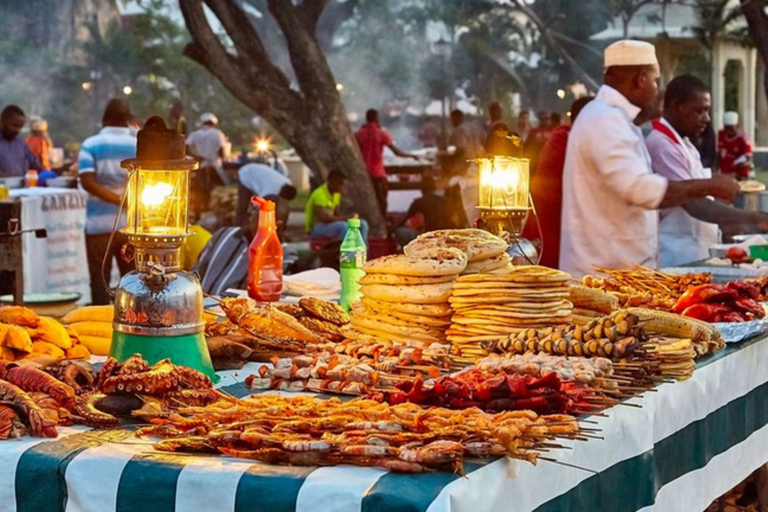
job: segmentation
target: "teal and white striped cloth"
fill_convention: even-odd
[[[529,511],[544,512],[565,510],[686,512],[704,510],[711,501],[737,484],[768,459],[768,343],[765,338],[730,347],[716,356],[700,363],[692,380],[659,386],[658,391],[632,400],[643,408],[617,406],[609,411],[609,418],[593,418],[605,439],[586,442],[561,442],[573,449],[552,451],[551,457],[595,472],[543,461],[536,466],[506,459],[466,465],[466,477],[442,472],[419,475],[394,474],[379,469],[344,466],[323,468],[279,467],[224,457],[168,454],[151,451],[151,444],[133,437],[130,429],[95,431],[80,427],[62,428],[59,439],[45,440],[30,437],[0,442],[0,510],[8,512],[54,511],[195,512],[460,511]],[[244,370],[222,373],[221,387],[241,396],[246,392],[236,381],[244,379],[257,365],[250,365]]]

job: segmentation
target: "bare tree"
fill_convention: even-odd
[[[281,33],[291,68],[286,70],[276,63],[277,54],[264,43],[264,30],[258,30],[237,0],[180,0],[181,10],[192,39],[183,52],[207,69],[239,100],[272,125],[295,149],[306,165],[323,178],[333,169],[343,170],[350,178],[348,194],[357,212],[369,221],[373,233],[381,234],[384,230],[384,224],[359,150],[349,125],[333,74],[326,59],[318,37],[318,23],[331,0],[304,0],[299,3],[289,0],[269,0],[251,3],[255,8],[266,7],[261,17],[271,17]],[[217,17],[228,39],[223,39],[213,31],[206,17],[205,6]],[[270,43],[276,39],[271,33]]]
[[[764,64],[765,71],[763,78],[764,89],[768,96],[768,16],[766,13],[766,0],[740,0],[741,8],[744,15],[747,21],[749,33],[760,56]]]

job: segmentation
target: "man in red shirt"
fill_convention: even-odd
[[[395,146],[389,134],[380,127],[378,111],[370,108],[366,113],[366,121],[355,134],[356,139],[361,151],[370,177],[376,193],[377,199],[382,215],[386,217],[387,211],[387,196],[388,192],[387,177],[384,166],[383,155],[384,148],[388,147],[395,155],[419,160],[418,156],[401,150]]]
[[[571,125],[567,124],[553,127],[539,155],[538,170],[532,178],[531,185],[531,195],[539,217],[541,232],[540,234],[535,221],[530,214],[522,235],[529,240],[541,239],[541,259],[540,264],[552,268],[558,268],[560,249],[563,175],[566,152]],[[571,123],[575,120],[581,110],[594,97],[584,97],[575,101],[571,107]]]
[[[723,118],[723,122],[724,128],[718,132],[718,148],[720,167],[721,172],[727,174],[732,174],[738,180],[744,180],[748,179],[751,168],[752,150],[751,144],[745,134],[738,129],[738,112],[729,111],[724,113]]]

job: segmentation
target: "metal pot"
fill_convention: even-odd
[[[744,209],[751,212],[756,212],[760,211],[760,197],[762,193],[756,192],[749,192],[742,194],[744,202]]]

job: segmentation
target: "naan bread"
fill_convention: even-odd
[[[363,268],[367,274],[394,274],[406,276],[447,276],[460,274],[467,266],[467,255],[457,249],[445,248],[437,251],[428,258],[416,258],[405,255],[393,255],[381,257],[367,262]]]
[[[441,283],[439,284],[415,285],[364,285],[359,289],[363,296],[376,300],[394,302],[402,302],[420,304],[428,304],[443,303],[447,302],[451,295],[451,291],[452,283]]]

